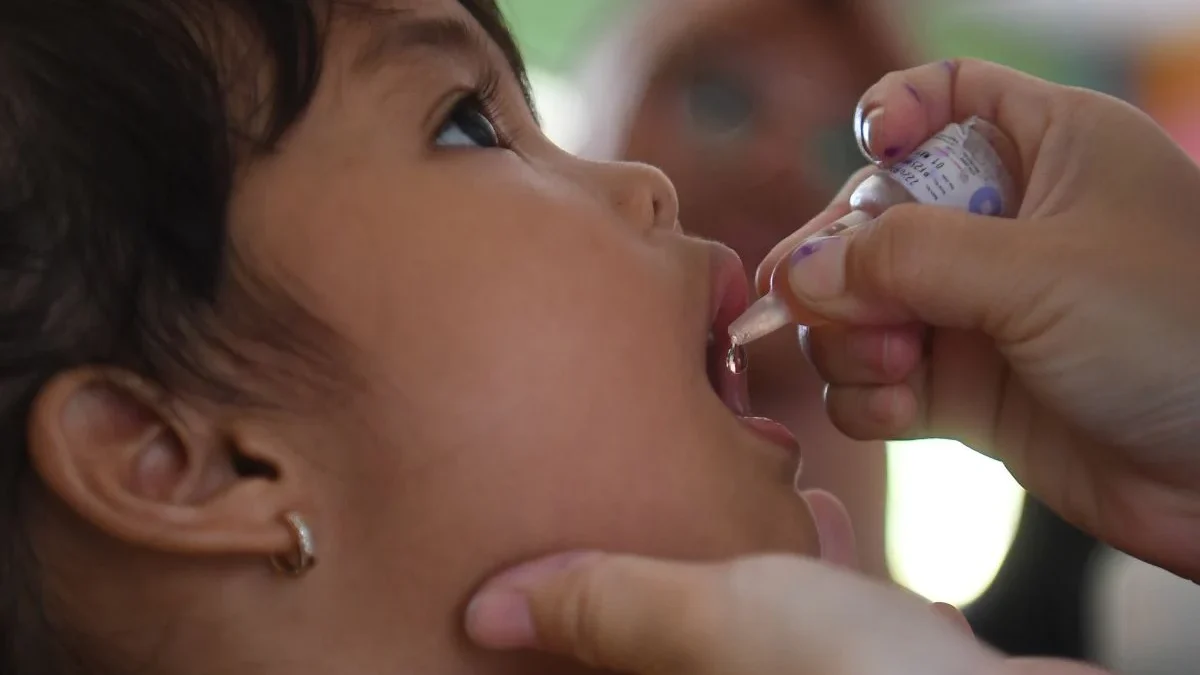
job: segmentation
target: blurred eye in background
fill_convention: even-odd
[[[686,112],[691,129],[707,141],[725,141],[741,139],[749,136],[753,129],[758,106],[755,94],[749,82],[732,74],[715,70],[706,70],[696,74],[685,84],[685,98]]]

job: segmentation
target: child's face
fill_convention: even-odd
[[[503,54],[456,1],[392,2],[400,12],[361,23],[334,24],[322,83],[308,115],[285,141],[280,153],[251,167],[241,179],[231,211],[236,240],[264,268],[291,284],[297,297],[341,334],[350,347],[348,369],[362,381],[355,396],[339,402],[294,441],[313,457],[313,526],[323,557],[310,582],[323,578],[332,597],[352,608],[340,629],[360,636],[385,631],[407,648],[411,666],[447,667],[441,654],[453,646],[458,611],[474,586],[502,566],[558,549],[589,547],[691,558],[723,557],[758,551],[819,552],[810,509],[792,490],[797,454],[741,422],[709,384],[707,337],[714,323],[728,322],[746,294],[740,263],[727,249],[680,234],[672,187],[662,175],[641,166],[586,163],[555,148],[538,130]],[[494,109],[471,98],[491,68],[500,74]],[[490,134],[489,119],[512,149]],[[476,38],[460,41],[459,24]]]

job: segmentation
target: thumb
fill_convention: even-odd
[[[466,625],[468,634],[480,646],[498,649],[536,648],[572,657],[592,667],[631,673],[704,673],[716,626],[704,624],[720,614],[714,608],[721,600],[713,589],[720,588],[721,566],[658,561],[653,559],[595,553],[579,553],[552,557],[516,568],[490,581],[467,609]]]
[[[815,314],[829,321],[859,325],[894,325],[916,321],[942,327],[982,330],[1000,338],[996,333],[1015,312],[1027,311],[1052,278],[1038,250],[1041,246],[1029,222],[986,217],[946,208],[905,204],[893,207],[878,218],[835,236],[809,240],[784,258],[773,274],[773,288],[787,287],[802,315]]]
[[[954,673],[987,673],[998,662],[995,654],[928,610],[928,604],[916,596],[817,561],[793,556],[763,556],[709,564],[669,562],[629,556],[586,554],[546,559],[503,575],[486,586],[467,609],[467,633],[478,645],[498,649],[535,648],[566,655],[598,669],[647,675],[710,675],[734,673],[881,673],[939,675]]]

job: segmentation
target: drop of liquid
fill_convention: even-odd
[[[747,367],[748,357],[745,349],[741,344],[734,343],[730,348],[727,355],[726,365],[729,371],[735,375],[739,375],[745,372]]]

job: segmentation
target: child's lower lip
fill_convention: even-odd
[[[801,454],[801,448],[795,437],[787,427],[777,421],[766,418],[744,416],[739,418],[742,424],[761,437],[784,450],[791,455],[799,458]]]

